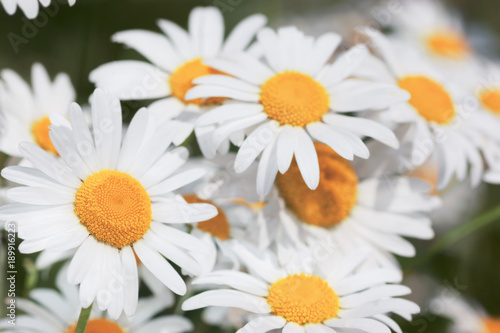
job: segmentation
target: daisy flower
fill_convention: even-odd
[[[70,283],[79,284],[81,305],[86,308],[95,300],[101,312],[107,309],[113,320],[124,311],[129,316],[134,314],[138,297],[138,283],[136,255],[151,273],[176,294],[186,293],[186,284],[165,257],[195,276],[201,269],[188,252],[206,252],[205,245],[192,236],[170,226],[169,224],[193,223],[210,219],[217,214],[216,208],[207,204],[188,204],[173,191],[201,177],[202,170],[186,170],[175,173],[187,160],[186,149],[182,147],[167,152],[173,138],[173,124],[168,123],[155,130],[155,118],[145,109],[140,110],[134,117],[122,142],[122,120],[120,102],[98,88],[91,98],[93,132],[88,128],[78,104],[71,104],[69,115],[71,126],[51,126],[50,137],[62,160],[29,143],[21,144],[20,149],[24,156],[36,168],[20,167],[7,167],[2,172],[2,177],[26,186],[10,189],[7,196],[16,203],[0,207],[0,218],[17,221],[19,237],[25,240],[18,246],[22,253],[32,253],[47,250],[55,252],[77,249],[70,263],[67,276]],[[124,288],[117,288],[114,284],[121,284]]]
[[[186,31],[173,22],[161,19],[156,22],[165,35],[143,30],[132,30],[120,32],[113,36],[113,41],[122,43],[134,49],[152,63],[137,61],[117,61],[102,65],[90,73],[90,80],[99,87],[103,87],[114,93],[122,100],[159,99],[148,108],[158,116],[159,121],[175,118],[178,122],[178,134],[174,139],[175,144],[181,144],[194,130],[203,151],[205,153],[203,142],[212,129],[210,126],[195,126],[196,120],[206,109],[221,102],[220,98],[200,99],[186,98],[186,92],[194,86],[193,79],[210,74],[224,74],[205,64],[204,59],[246,50],[258,30],[266,24],[267,20],[263,15],[252,15],[238,24],[224,41],[224,22],[220,10],[214,7],[196,7],[191,12],[188,23],[189,29]],[[228,150],[230,142],[225,142]]]
[[[399,13],[393,17],[394,21],[396,35],[403,40],[408,41],[431,59],[437,61],[441,66],[455,62],[462,62],[469,59],[472,53],[472,50],[466,37],[461,19],[457,13],[450,13],[440,1],[425,0],[417,1],[405,0],[400,3],[401,7]]]
[[[439,173],[438,190],[444,189],[450,182],[455,175],[458,181],[463,181],[468,174],[467,165],[471,165],[470,176],[472,185],[479,184],[483,171],[483,164],[477,143],[477,138],[480,131],[468,120],[476,109],[469,109],[467,102],[467,94],[462,88],[449,82],[441,75],[427,62],[417,54],[397,43],[388,39],[379,32],[365,26],[362,31],[370,37],[374,48],[385,63],[374,57],[370,57],[370,64],[361,69],[357,74],[365,77],[394,83],[409,93],[411,97],[409,101],[396,104],[382,113],[381,117],[386,121],[395,124],[410,124],[413,132],[404,140],[410,140],[412,144],[412,149],[410,153],[410,161],[414,168],[424,163],[434,152],[439,159]]]
[[[66,269],[61,269],[56,278],[56,286],[59,290],[40,288],[35,289],[30,292],[31,300],[16,297],[16,306],[26,314],[17,316],[15,326],[8,323],[8,319],[0,320],[0,329],[7,329],[7,332],[37,333],[41,332],[62,333],[74,333],[80,310],[78,288],[66,282]],[[152,318],[173,304],[166,299],[161,297],[149,297],[140,299],[135,317],[130,321],[123,315],[117,320],[111,319],[103,312],[93,309],[92,313],[87,325],[86,332],[99,333],[159,333],[163,332],[176,333],[189,332],[193,330],[193,324],[187,319],[180,316],[170,315]]]
[[[478,305],[465,299],[459,295],[455,293],[454,296],[451,300],[448,296],[443,299],[441,298],[436,298],[430,302],[429,307],[434,314],[446,317],[452,320],[452,323],[447,332],[452,333],[496,333],[500,332],[500,318],[495,318],[488,315],[485,310]],[[449,290],[445,290],[439,295],[449,295]]]
[[[16,11],[18,6],[20,8],[28,19],[35,19],[39,13],[39,9],[40,3],[43,7],[47,7],[51,4],[51,0],[0,0],[5,10],[9,15],[13,15]],[[68,0],[69,5],[72,6],[75,4],[76,0]]]
[[[243,172],[262,153],[257,178],[257,192],[261,195],[268,194],[278,170],[283,174],[288,168],[294,155],[298,162],[304,180],[311,189],[317,188],[319,178],[319,169],[312,139],[327,143],[344,158],[351,159],[355,156],[368,158],[369,152],[359,136],[369,136],[392,147],[398,147],[398,141],[392,132],[384,126],[371,120],[347,116],[342,113],[385,108],[394,103],[405,101],[409,98],[408,93],[391,84],[370,82],[349,77],[370,53],[364,45],[355,46],[341,56],[331,65],[326,64],[342,39],[337,34],[327,33],[315,40],[292,26],[275,31],[267,28],[258,33],[258,42],[263,49],[268,66],[247,54],[217,59],[204,60],[206,64],[232,76],[210,75],[193,81],[198,84],[187,93],[187,98],[202,98],[225,97],[233,100],[200,116],[197,126],[219,125],[213,134],[211,145],[212,153],[231,136],[238,135],[238,130],[246,130],[248,136],[241,145],[234,166],[237,173]]]
[[[302,179],[297,161],[293,161],[288,171],[284,174],[279,174],[276,179],[276,189],[280,200],[279,226],[274,228],[287,235],[296,245],[314,246],[319,243],[336,247],[335,252],[349,254],[361,247],[371,248],[372,253],[371,257],[377,265],[391,268],[398,267],[397,261],[389,254],[411,257],[415,255],[415,247],[403,237],[430,239],[434,236],[430,219],[424,214],[439,206],[440,199],[428,194],[430,187],[424,182],[414,178],[393,176],[377,176],[360,178],[351,164],[337,154],[325,144],[315,143],[320,169],[320,182],[316,190],[310,190]]]
[[[0,151],[12,156],[22,157],[18,147],[21,142],[30,142],[34,143],[44,150],[57,155],[56,150],[49,136],[49,129],[50,123],[49,115],[56,114],[67,116],[70,104],[75,101],[75,92],[68,76],[63,73],[58,74],[53,83],[43,65],[35,63],[32,67],[32,88],[14,71],[5,68],[0,74]]]
[[[393,312],[411,321],[411,315],[419,312],[418,306],[410,301],[394,297],[410,294],[409,287],[391,284],[400,281],[401,275],[397,271],[380,269],[353,273],[366,258],[367,252],[362,251],[345,258],[331,271],[326,272],[321,269],[320,263],[311,256],[305,265],[279,266],[273,263],[272,259],[267,260],[261,254],[253,252],[239,244],[234,249],[251,273],[231,271],[217,271],[194,280],[195,284],[225,285],[231,288],[205,291],[185,301],[182,306],[183,310],[187,311],[210,306],[216,306],[240,308],[254,313],[255,317],[237,332],[256,332],[260,333],[283,328],[283,332],[291,333],[314,332],[358,331],[374,333],[383,332],[389,333],[391,328],[397,332],[401,332],[397,324],[385,314]]]

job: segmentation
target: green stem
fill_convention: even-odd
[[[75,333],[85,333],[88,321],[91,313],[93,303],[87,308],[82,308],[79,317],[75,331]]]
[[[494,208],[463,224],[459,225],[433,244],[426,254],[423,256],[412,265],[414,267],[419,266],[424,263],[435,255],[441,252],[456,243],[470,234],[500,219],[500,206]]]

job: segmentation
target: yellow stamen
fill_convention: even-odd
[[[423,76],[408,76],[399,80],[398,84],[400,88],[409,92],[411,96],[409,103],[416,109],[420,116],[421,116],[428,121],[437,123],[438,124],[445,124],[450,122],[455,116],[455,109],[452,99],[447,91],[442,85],[430,78]]]
[[[496,318],[485,318],[483,322],[485,327],[485,332],[483,333],[500,333],[500,319]]]
[[[221,97],[213,97],[205,99],[200,98],[189,100],[185,100],[185,94],[196,85],[191,82],[196,78],[208,75],[226,74],[203,64],[201,57],[185,63],[173,72],[169,79],[169,83],[172,96],[176,97],[186,104],[207,105],[220,104],[226,99]]]
[[[496,114],[500,114],[500,88],[496,88],[498,89],[492,89],[486,90],[480,93],[479,96],[481,102],[484,107],[490,111]]]
[[[461,59],[465,57],[470,51],[470,49],[466,39],[462,35],[452,31],[448,31],[444,32],[437,32],[432,34],[427,37],[427,43],[429,48],[431,52],[437,55],[457,59]]]
[[[151,199],[139,181],[125,173],[113,170],[103,170],[93,174],[86,179],[77,191],[74,210],[81,222],[96,239],[118,248],[130,245],[142,238],[149,228],[152,218]]]
[[[264,108],[264,112],[271,118],[283,125],[301,126],[303,127],[310,123],[320,121],[322,117],[329,109],[329,96],[326,90],[320,83],[310,76],[302,73],[291,71],[286,71],[275,75],[266,81],[261,87],[260,101]]]
[[[37,145],[43,149],[56,155],[59,155],[51,140],[49,136],[49,126],[51,126],[50,120],[48,116],[44,116],[33,124],[31,130],[33,136]]]
[[[86,328],[85,333],[125,333],[125,331],[117,324],[106,319],[102,318],[92,319],[89,320]],[[67,329],[66,333],[74,333],[76,329],[76,323]]]
[[[223,210],[212,202],[208,200],[204,200],[193,194],[189,195],[185,195],[184,198],[188,203],[206,203],[214,205],[217,209],[218,215],[211,219],[206,221],[200,222],[196,225],[198,229],[222,240],[227,240],[230,236],[230,226],[226,216]]]
[[[299,275],[290,275],[275,282],[270,287],[267,301],[271,308],[273,315],[283,317],[289,322],[293,322],[300,325],[313,324],[317,324],[336,317],[339,309],[339,298],[327,282],[318,276],[307,275],[302,273]]]
[[[317,151],[320,170],[320,181],[316,190],[310,190],[303,180],[296,162],[294,158],[288,171],[284,174],[278,174],[276,181],[280,194],[289,209],[294,212],[299,219],[307,224],[323,227],[331,227],[343,221],[350,213],[356,202],[358,180],[355,172],[349,163],[338,155],[327,145],[316,143],[315,146]]]

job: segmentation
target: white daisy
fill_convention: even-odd
[[[57,153],[49,137],[49,130],[50,122],[49,115],[56,114],[63,116],[67,116],[70,104],[75,101],[75,92],[68,76],[63,73],[58,74],[52,83],[44,67],[35,63],[32,67],[32,88],[14,71],[6,69],[1,72],[0,81],[0,151],[12,156],[20,157],[19,144],[24,141],[34,143],[43,149],[52,153]]]
[[[381,115],[385,121],[395,124],[411,124],[412,133],[408,139],[412,144],[410,163],[414,168],[422,164],[434,153],[439,159],[439,173],[438,190],[443,190],[455,176],[460,182],[468,176],[468,163],[471,167],[470,176],[472,184],[476,185],[480,182],[483,171],[483,164],[477,143],[479,130],[469,120],[476,107],[470,108],[467,102],[467,95],[462,88],[447,81],[426,61],[411,50],[390,40],[377,31],[367,27],[362,31],[370,37],[375,50],[386,63],[375,57],[369,57],[369,64],[361,69],[357,74],[365,77],[394,83],[411,94],[411,99],[407,102],[395,104]]]
[[[316,190],[310,190],[301,178],[298,165],[294,160],[288,170],[284,175],[278,174],[276,181],[276,189],[280,199],[279,227],[268,225],[279,233],[285,233],[297,245],[306,245],[312,247],[322,243],[324,247],[336,247],[328,253],[338,252],[344,254],[349,254],[361,247],[371,248],[373,264],[390,268],[399,267],[391,254],[409,257],[415,256],[415,247],[403,237],[430,239],[434,236],[430,220],[425,213],[433,210],[441,204],[439,198],[428,194],[430,187],[424,182],[414,178],[394,176],[359,177],[349,162],[341,158],[329,147],[323,144],[315,143],[320,169],[320,182]]]
[[[455,292],[453,295],[454,297],[449,298],[450,290],[444,290],[438,293],[439,296],[432,300],[429,305],[429,308],[434,314],[446,317],[452,320],[452,323],[447,331],[450,333],[496,333],[500,332],[500,318],[495,318],[487,314],[485,310],[478,305],[468,301]],[[447,297],[438,297],[445,295]]]
[[[51,4],[51,0],[0,0],[5,10],[9,15],[13,15],[16,11],[18,6],[20,8],[28,19],[35,19],[39,12],[39,7],[40,3],[43,7],[47,7]],[[69,5],[72,6],[75,4],[76,0],[68,0]]]
[[[56,285],[59,290],[40,288],[35,289],[30,292],[31,300],[16,297],[16,307],[26,313],[17,316],[15,325],[8,324],[8,319],[0,320],[0,328],[2,332],[11,333],[19,332],[26,333],[39,333],[43,332],[58,333],[74,333],[80,310],[78,288],[66,282],[66,269],[62,269],[56,277]],[[130,322],[125,315],[116,320],[110,319],[101,311],[94,309],[87,324],[86,332],[99,333],[160,333],[164,332],[175,333],[189,332],[193,330],[193,324],[187,319],[180,316],[170,315],[152,318],[173,304],[167,299],[160,297],[149,297],[140,299],[135,317]]]
[[[235,175],[234,172],[230,173],[229,165],[234,161],[234,154],[229,154],[221,157],[216,161],[209,161],[205,159],[195,159],[188,162],[187,166],[204,169],[207,173],[204,178],[182,190],[185,200],[190,203],[206,203],[214,205],[218,210],[218,215],[210,220],[196,223],[193,227],[191,234],[204,242],[211,250],[211,257],[201,253],[193,254],[203,268],[202,274],[208,273],[215,268],[239,269],[239,262],[228,245],[231,240],[256,240],[259,235],[249,232],[254,229],[255,224],[260,225],[264,224],[263,217],[263,210],[266,203],[258,198],[253,185],[253,178],[250,182],[246,175]]]
[[[359,136],[369,136],[392,147],[398,147],[398,141],[389,129],[374,121],[338,114],[369,109],[383,109],[397,102],[407,101],[409,94],[393,84],[369,82],[365,80],[349,78],[357,67],[365,60],[369,53],[365,45],[359,45],[346,52],[331,65],[325,65],[342,39],[337,34],[327,33],[315,40],[293,27],[280,28],[277,33],[270,29],[264,29],[258,33],[258,41],[263,49],[268,65],[263,64],[248,54],[241,54],[223,59],[208,59],[205,63],[232,76],[211,75],[194,80],[197,85],[187,93],[188,98],[228,97],[238,101],[215,108],[199,117],[197,124],[201,126],[218,125],[212,136],[212,153],[229,137],[239,134],[238,130],[246,129],[249,135],[241,145],[235,161],[235,172],[242,173],[262,152],[257,179],[257,192],[262,195],[268,193],[278,171],[285,173],[294,155],[298,162],[305,182],[313,190],[319,182],[319,169],[312,139],[327,143],[344,158],[353,160],[353,156],[368,158],[369,152]],[[242,141],[242,136],[237,141]]]
[[[463,62],[469,59],[472,54],[472,50],[466,37],[463,24],[458,14],[448,11],[440,1],[426,0],[413,1],[409,0],[400,1],[400,7],[397,14],[393,16],[394,20],[395,35],[399,38],[406,41],[415,46],[424,54],[441,65],[448,66],[458,62]]]
[[[220,98],[202,99],[186,98],[186,92],[194,86],[193,80],[204,75],[223,73],[204,64],[204,59],[246,50],[256,33],[268,21],[263,15],[252,15],[238,24],[224,41],[224,22],[220,10],[214,7],[197,7],[192,10],[188,22],[189,30],[186,31],[173,22],[161,19],[156,22],[165,35],[143,30],[132,30],[120,32],[113,36],[113,41],[122,43],[136,50],[152,63],[141,61],[117,61],[102,65],[90,74],[90,80],[98,86],[103,87],[113,92],[122,100],[153,99],[162,98],[148,108],[159,117],[159,121],[175,118],[178,122],[178,134],[174,139],[174,144],[181,144],[194,130],[203,151],[205,153],[203,142],[211,130],[210,126],[195,126],[196,120],[200,114],[209,107],[222,101]],[[229,149],[229,142],[226,142],[226,149]]]
[[[164,256],[192,274],[200,273],[200,266],[187,252],[205,252],[205,245],[194,237],[164,224],[193,223],[210,219],[217,214],[216,208],[206,204],[187,204],[182,198],[172,192],[202,176],[202,170],[187,170],[175,173],[186,161],[187,153],[184,147],[166,151],[173,139],[173,124],[168,123],[155,130],[155,118],[144,108],[135,115],[122,142],[122,120],[120,102],[98,88],[91,98],[93,131],[88,130],[79,105],[72,103],[69,114],[72,128],[60,125],[51,127],[50,137],[62,159],[58,159],[33,144],[23,143],[20,147],[21,153],[37,168],[7,167],[2,172],[3,177],[27,186],[14,188],[8,191],[9,198],[17,203],[0,207],[0,218],[17,221],[19,237],[25,240],[18,246],[22,253],[38,252],[45,249],[56,252],[78,248],[68,269],[68,280],[73,284],[80,284],[81,307],[88,307],[95,299],[100,311],[108,310],[111,318],[117,318],[123,309],[127,315],[133,315],[137,304],[138,286],[136,255],[147,268],[174,293],[182,294],[186,293],[186,284]],[[116,288],[117,279],[124,288]]]
[[[359,331],[374,333],[382,332],[389,333],[391,328],[397,332],[401,332],[397,324],[385,314],[393,312],[411,321],[411,315],[419,312],[418,306],[410,301],[394,297],[409,294],[411,290],[404,286],[389,284],[401,281],[401,275],[398,271],[381,269],[365,271],[360,273],[352,273],[366,259],[367,251],[361,251],[342,260],[333,270],[324,271],[321,264],[311,256],[301,265],[279,267],[270,259],[263,258],[261,253],[254,253],[241,245],[236,245],[235,250],[251,273],[231,271],[217,271],[195,280],[196,284],[215,284],[228,286],[232,289],[209,290],[192,297],[184,302],[182,308],[187,311],[210,306],[235,307],[255,313],[257,315],[237,332],[256,332],[260,333],[283,328],[283,332],[294,333],[336,332],[337,329],[343,332]]]

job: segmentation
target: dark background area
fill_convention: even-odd
[[[218,5],[224,12],[227,33],[240,19],[254,13],[263,13],[269,17],[271,26],[286,23],[295,23],[312,34],[319,34],[329,28],[333,30],[340,25],[355,25],[372,21],[375,17],[367,10],[378,1],[278,0],[219,0],[213,1],[177,0],[78,0],[74,7],[70,7],[61,0],[53,0],[54,4],[48,9],[42,9],[37,21],[28,21],[19,10],[14,16],[8,16],[0,7],[0,69],[11,68],[28,79],[32,62],[41,62],[53,77],[57,72],[65,72],[69,74],[77,92],[79,103],[85,103],[94,87],[88,80],[89,72],[101,64],[118,59],[141,59],[140,55],[110,41],[111,35],[118,31],[137,28],[159,31],[154,21],[159,18],[166,18],[186,27],[188,14],[193,7],[200,5]],[[403,264],[410,278],[425,275],[427,279],[443,285],[456,282],[465,287],[461,292],[482,304],[491,315],[500,316],[500,264],[500,220],[467,237],[446,250],[423,262],[418,259],[405,260]],[[473,36],[482,35],[477,41],[478,51],[496,57],[500,54],[500,0],[451,0],[446,3],[462,15],[466,22],[466,28]],[[33,265],[33,256],[17,255],[18,261],[24,268],[20,270],[18,283],[20,294],[25,296],[36,280],[38,285],[50,285],[57,269],[52,269],[48,276],[39,276]],[[446,322],[425,313],[425,305],[421,303],[424,313],[412,323],[403,325],[403,332],[443,332]],[[498,205],[500,190],[498,186],[487,186],[487,201],[481,203],[486,211]],[[417,281],[412,287],[418,299],[431,289]],[[415,242],[418,246],[419,255],[423,257],[432,242]],[[222,332],[217,329],[201,325],[195,332]],[[199,322],[199,311],[188,315]],[[366,16],[360,17],[350,14],[364,11]],[[339,12],[351,13],[344,16],[334,14]],[[3,266],[5,262],[3,254],[0,262]],[[307,22],[311,22],[311,27],[307,28]]]

